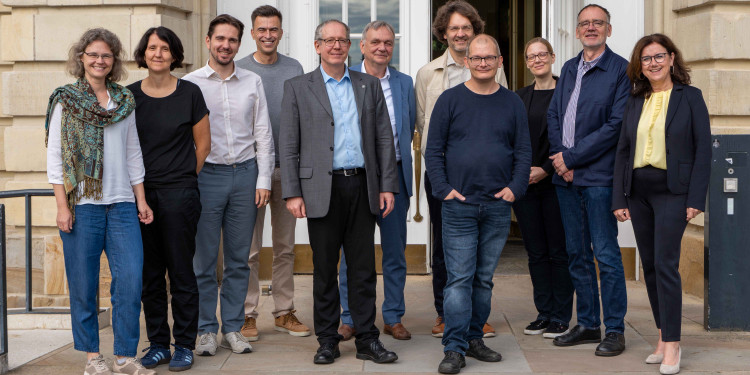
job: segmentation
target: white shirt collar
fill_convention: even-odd
[[[386,67],[386,71],[384,77],[378,79],[382,79],[389,80],[390,78],[390,71],[389,67]],[[364,62],[361,64],[361,68],[362,72],[363,73],[367,74],[366,69]]]
[[[221,79],[221,78],[217,72],[213,69],[212,69],[207,60],[207,62],[205,66],[204,65],[203,71],[205,75],[206,78],[208,78],[215,74],[217,78]],[[234,75],[237,79],[241,78],[239,77],[237,69],[236,64],[234,64],[234,69],[232,73],[225,79],[230,80]]]

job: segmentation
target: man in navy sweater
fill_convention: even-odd
[[[457,374],[465,364],[464,354],[482,361],[496,362],[501,360],[501,355],[485,346],[483,340],[483,327],[489,315],[493,283],[492,278],[509,231],[512,203],[526,192],[531,164],[531,149],[525,107],[518,96],[498,84],[494,78],[502,59],[497,41],[489,35],[480,34],[470,42],[464,62],[471,72],[471,80],[445,91],[438,99],[431,116],[430,127],[425,153],[426,171],[432,183],[432,195],[442,201],[443,228],[443,247],[448,278],[444,293],[445,332],[442,340],[445,356],[438,368],[439,373]]]
[[[617,222],[611,210],[613,176],[615,153],[630,85],[626,72],[628,62],[607,47],[606,40],[612,31],[609,12],[599,5],[589,4],[579,12],[576,37],[581,40],[584,51],[564,64],[548,110],[547,119],[551,158],[557,174],[553,179],[559,200],[569,259],[569,268],[577,299],[577,325],[566,334],[556,337],[553,343],[558,346],[565,346],[601,342],[594,353],[599,356],[615,356],[625,350],[624,322],[627,306],[626,288],[620,248],[617,239]],[[601,298],[606,336],[602,341],[600,326],[599,292],[594,257],[597,261],[601,283]]]

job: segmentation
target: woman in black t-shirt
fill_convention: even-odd
[[[528,264],[533,287],[533,297],[538,314],[535,320],[525,328],[524,333],[529,335],[542,334],[546,338],[553,338],[567,332],[572,313],[573,288],[568,268],[568,258],[558,199],[550,177],[555,170],[549,157],[549,144],[546,121],[548,108],[556,85],[556,78],[552,74],[551,68],[555,58],[552,47],[547,40],[537,37],[528,41],[525,47],[525,56],[528,68],[535,78],[532,84],[517,91],[527,108],[532,149],[532,164],[527,194],[514,204],[514,209],[529,259]]]
[[[177,35],[166,27],[156,27],[148,30],[141,39],[133,55],[139,67],[148,69],[148,77],[129,86],[136,99],[136,121],[146,173],[145,180],[146,200],[154,212],[154,224],[141,227],[144,256],[142,300],[150,348],[141,361],[149,369],[168,362],[171,371],[191,369],[198,322],[198,290],[192,262],[195,251],[195,234],[201,210],[197,181],[197,175],[210,151],[209,112],[198,85],[177,78],[170,73],[175,68],[182,67],[183,47]],[[167,313],[168,309],[165,277],[165,271],[169,277],[173,320],[174,354],[169,351],[171,339]]]

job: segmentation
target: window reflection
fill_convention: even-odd
[[[361,33],[364,28],[370,21],[370,12],[371,0],[348,0],[348,25],[350,26],[352,33]]]
[[[399,33],[400,28],[399,17],[399,0],[378,0],[376,9],[377,13],[377,19],[387,22]]]
[[[348,66],[353,66],[357,65],[361,63],[363,58],[363,54],[362,54],[359,46],[360,44],[360,38],[356,38],[352,37],[351,40],[351,47],[348,54]]]
[[[342,16],[342,2],[339,0],[319,0],[319,11],[320,23],[330,19],[334,19],[341,20]]]

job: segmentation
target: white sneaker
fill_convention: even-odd
[[[231,349],[235,353],[241,354],[244,353],[249,353],[253,350],[247,339],[239,332],[229,332],[222,335],[221,347]]]
[[[132,357],[129,358],[125,358],[124,364],[119,364],[117,359],[114,360],[113,367],[112,369],[114,373],[125,375],[157,375],[155,370],[146,369],[141,363],[139,359]]]
[[[195,354],[202,356],[214,356],[218,347],[217,340],[217,334],[210,332],[203,334],[199,336],[198,344],[195,349]]]
[[[100,355],[88,361],[85,368],[84,375],[113,375],[109,367],[101,354]]]

